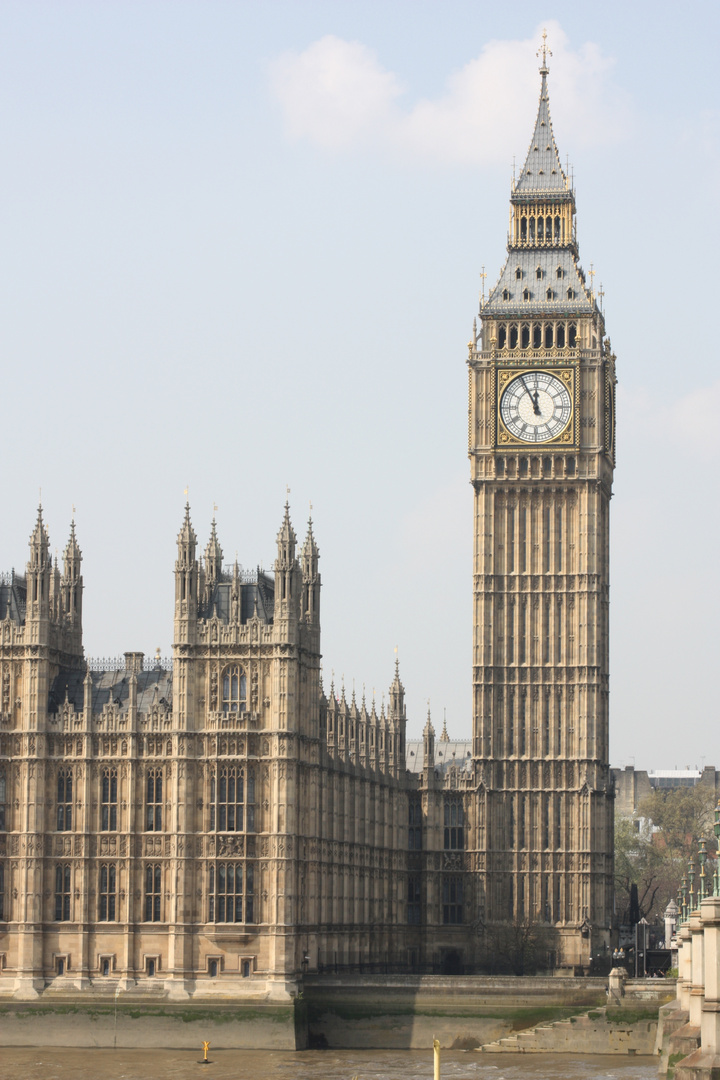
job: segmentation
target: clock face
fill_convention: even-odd
[[[544,443],[557,437],[566,427],[570,420],[572,412],[571,394],[563,381],[555,376],[543,371],[527,371],[511,380],[502,395],[500,406],[500,416],[509,433],[518,439],[530,443]]]

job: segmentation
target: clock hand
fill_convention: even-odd
[[[538,404],[538,391],[536,390],[534,394],[530,391],[523,375],[521,375],[521,381],[528,395],[531,399],[534,414],[538,416],[542,415],[541,411]]]

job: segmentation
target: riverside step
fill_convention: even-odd
[[[544,1022],[528,1029],[484,1045],[478,1048],[482,1053],[502,1053],[577,1052],[581,1045],[585,1053],[629,1053],[652,1054],[654,1049],[656,1022],[649,1019],[634,1022],[631,1018],[625,1022],[608,1021],[606,1007],[602,1006],[552,1023]]]

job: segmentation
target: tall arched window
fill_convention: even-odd
[[[209,868],[209,922],[244,923],[254,923],[254,868],[252,864],[222,862]]]
[[[100,868],[99,895],[99,921],[116,921],[116,864],[102,864]]]
[[[148,864],[145,869],[145,922],[161,922],[162,878],[162,867],[158,864]]]
[[[146,798],[146,831],[162,831],[162,825],[163,769],[150,769],[147,775]]]
[[[464,850],[464,813],[461,798],[451,797],[444,801],[444,850]]]
[[[55,921],[70,921],[71,878],[71,868],[69,864],[57,864],[56,869],[55,910]]]
[[[72,829],[72,769],[60,769],[58,773],[57,790],[57,827],[58,831],[68,831]]]
[[[223,691],[222,706],[223,712],[245,712],[247,707],[247,680],[243,669],[238,665],[230,665],[224,669],[222,679],[222,687]]]
[[[6,827],[6,797],[7,789],[5,772],[0,770],[0,831],[5,831]]]
[[[218,774],[211,777],[210,805],[210,829],[221,831],[255,831],[255,781],[253,773],[237,766],[228,766],[220,769]]]
[[[105,768],[102,773],[101,808],[101,830],[106,831],[113,831],[117,829],[117,768]]]

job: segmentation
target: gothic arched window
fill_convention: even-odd
[[[253,832],[255,827],[255,779],[253,773],[237,766],[228,766],[220,769],[218,774],[211,777],[210,788],[210,830],[238,832]]]
[[[60,769],[58,773],[57,790],[57,827],[58,831],[68,831],[72,829],[72,769]]]
[[[230,665],[224,669],[222,677],[222,712],[245,712],[247,707],[247,680],[244,670],[238,665]]]
[[[151,769],[147,774],[146,797],[146,831],[162,831],[163,769]]]
[[[70,921],[71,878],[71,868],[69,864],[57,864],[56,869],[55,908],[55,921]]]
[[[101,806],[101,831],[113,831],[117,829],[117,768],[105,768],[102,773]]]
[[[209,868],[209,921],[224,923],[254,923],[254,868],[252,864],[222,862]]]
[[[115,921],[116,917],[116,868],[115,863],[102,864],[100,868],[99,893],[99,921]]]
[[[464,812],[461,798],[456,797],[445,798],[444,807],[444,850],[464,850]]]
[[[6,827],[6,798],[7,788],[5,772],[0,770],[0,831],[5,831]]]

